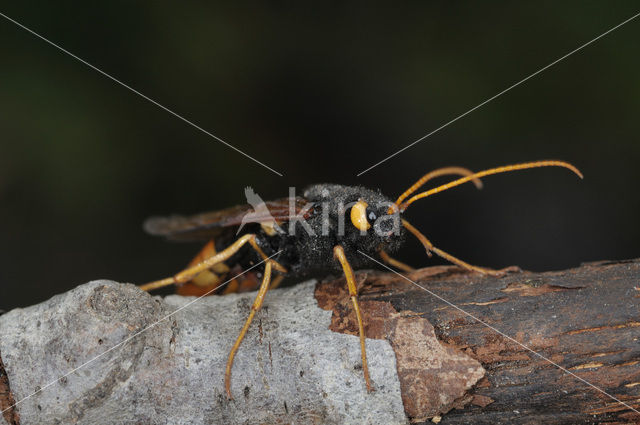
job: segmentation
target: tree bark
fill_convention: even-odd
[[[478,276],[451,266],[430,267],[406,274],[407,279],[391,272],[359,271],[360,303],[364,315],[369,365],[376,392],[365,392],[355,318],[343,278],[311,281],[269,292],[238,353],[232,375],[233,401],[225,398],[223,376],[227,353],[249,311],[254,293],[199,299],[178,296],[152,297],[132,285],[103,281],[91,282],[38,305],[0,315],[0,422],[12,424],[45,423],[352,423],[389,424],[432,421],[447,424],[510,424],[639,423],[640,402],[640,261],[600,262],[565,271],[544,273],[519,272],[500,278]]]

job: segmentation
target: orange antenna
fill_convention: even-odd
[[[445,175],[449,175],[454,174],[464,176],[469,176],[473,175],[473,172],[465,168],[452,166],[454,167],[446,167],[434,170],[426,174],[418,180],[409,188],[399,196],[395,203],[397,205],[401,205],[401,202],[431,179]],[[477,178],[471,179],[479,190],[483,187],[482,182]]]
[[[399,205],[400,211],[405,211],[409,205],[418,200],[446,190],[470,181],[489,175],[509,172],[513,171],[533,168],[554,166],[568,168],[582,179],[583,177],[582,173],[574,166],[568,162],[553,160],[545,160],[543,161],[538,161],[504,166],[486,170],[466,176],[435,188],[415,195],[405,202]]]

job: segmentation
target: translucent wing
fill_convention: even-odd
[[[144,222],[144,230],[151,235],[162,236],[174,241],[198,241],[205,240],[215,237],[244,223],[270,223],[274,221],[279,224],[289,221],[292,217],[301,216],[305,218],[309,217],[312,212],[312,208],[307,208],[309,201],[301,197],[283,198],[272,201],[267,201],[255,208],[249,204],[232,207],[226,209],[187,216],[151,217]]]

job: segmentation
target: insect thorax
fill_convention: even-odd
[[[377,191],[358,186],[346,186],[331,184],[318,184],[306,188],[303,197],[313,203],[313,214],[303,223],[299,222],[290,227],[287,246],[295,249],[298,259],[295,269],[330,268],[340,271],[340,267],[333,257],[333,250],[336,245],[342,245],[349,260],[353,267],[364,267],[373,265],[359,250],[371,256],[376,256],[380,248],[390,253],[396,251],[401,245],[404,239],[404,232],[400,222],[399,214],[389,215],[387,213],[392,201],[381,193]],[[367,202],[371,221],[371,228],[364,232],[355,228],[349,217],[350,208],[360,200]]]

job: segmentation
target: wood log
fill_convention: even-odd
[[[360,423],[381,424],[439,422],[445,424],[511,424],[640,423],[640,390],[640,260],[586,264],[576,269],[544,273],[516,272],[500,278],[484,277],[449,266],[428,267],[402,276],[393,272],[361,271],[357,273],[366,328],[369,365],[376,391],[367,394],[362,376],[356,325],[343,277],[314,281],[270,291],[238,354],[232,376],[233,401],[224,397],[223,374],[227,353],[251,304],[253,293],[201,299],[175,296],[153,297],[130,285],[104,281],[88,283],[39,305],[0,315],[0,406],[4,423]]]
[[[463,408],[452,410],[443,417],[442,423],[453,424],[537,423],[556,424],[595,423],[640,423],[640,413],[629,408],[640,409],[640,261],[629,261],[589,263],[575,269],[545,273],[514,273],[502,278],[481,277],[460,271],[457,267],[430,267],[406,275],[430,293],[395,274],[369,274],[361,291],[362,309],[369,314],[364,321],[374,327],[380,322],[386,323],[386,338],[393,340],[387,317],[419,317],[433,325],[439,343],[465,353],[482,364],[487,373],[459,404],[469,403]],[[398,364],[405,409],[410,417],[418,418],[423,412],[408,410],[421,395],[428,398],[425,388],[409,388],[415,379],[415,371],[408,369],[406,378]],[[354,325],[344,310],[336,308],[331,329],[354,332]],[[328,283],[317,288],[316,294],[338,289],[342,301],[346,296],[341,286]],[[366,329],[370,336],[383,335],[374,329]],[[432,390],[437,394],[439,390],[437,385]]]

